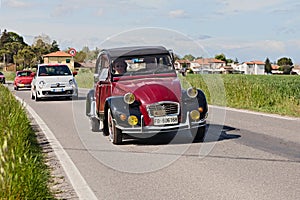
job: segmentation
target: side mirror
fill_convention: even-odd
[[[75,76],[79,73],[76,71],[75,70],[72,74],[74,75],[72,76]]]
[[[37,73],[33,72],[29,75],[32,77],[36,76],[36,74]]]

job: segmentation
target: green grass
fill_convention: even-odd
[[[91,70],[87,69],[80,69],[77,76],[75,78],[79,88],[93,88],[94,81],[93,72]]]
[[[283,115],[300,117],[300,76],[287,76],[247,75],[199,75],[193,74],[185,77],[184,79],[192,85],[203,90],[207,97],[209,104],[245,109],[263,112],[273,113]]]
[[[14,97],[6,87],[0,85],[0,199],[54,199],[48,186],[50,179],[50,175],[49,170],[44,163],[43,155],[37,141],[36,136],[31,126],[23,107]]]
[[[5,76],[6,81],[13,81],[16,75],[16,73],[14,72],[2,72]]]

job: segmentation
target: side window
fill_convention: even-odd
[[[98,74],[99,78],[99,81],[103,81],[107,80],[108,76],[109,62],[108,58],[106,54],[104,54],[100,56],[100,69]]]

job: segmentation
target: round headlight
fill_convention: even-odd
[[[137,125],[138,121],[138,118],[136,116],[132,115],[128,117],[128,124],[130,124],[132,126]]]
[[[190,112],[190,115],[191,119],[195,120],[199,120],[200,118],[200,112],[196,110],[194,110]]]
[[[70,85],[73,85],[74,83],[72,79],[70,79],[69,82]]]
[[[135,98],[134,94],[130,93],[128,93],[124,95],[124,102],[128,104],[132,104],[135,100]]]
[[[191,87],[187,89],[187,94],[190,98],[194,98],[198,95],[198,91],[195,87]]]
[[[43,88],[46,83],[44,81],[40,81],[39,84],[39,88]]]

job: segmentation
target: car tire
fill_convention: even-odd
[[[35,100],[36,102],[41,100],[40,99],[40,98],[37,97],[37,93],[35,93]]]
[[[122,131],[120,129],[116,128],[114,119],[112,115],[110,108],[108,111],[107,117],[108,115],[107,124],[108,122],[108,127],[109,137],[112,143],[117,145],[122,143]]]
[[[90,118],[90,124],[92,132],[99,132],[100,130],[100,121],[96,118],[92,117],[94,118]]]
[[[193,138],[193,142],[203,142],[205,137],[206,131],[206,126],[201,126],[203,127],[195,128],[191,129],[192,136]]]

